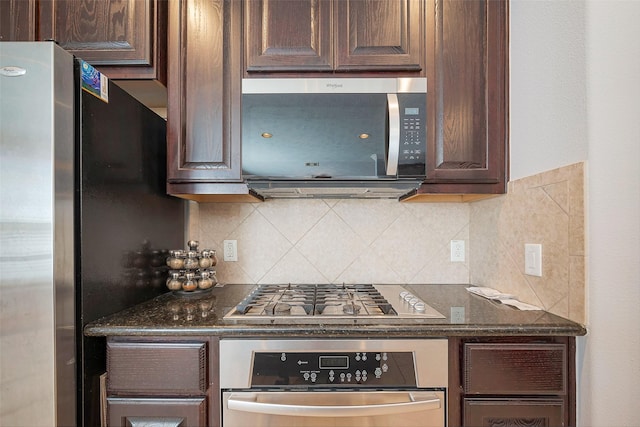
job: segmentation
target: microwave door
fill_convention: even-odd
[[[362,180],[395,179],[396,173],[387,173],[397,169],[398,148],[395,148],[396,167],[388,169],[388,160],[389,108],[386,93],[330,94],[255,94],[243,95],[243,121],[242,125],[243,155],[243,175],[251,180],[270,179],[301,180],[306,179],[339,180],[343,179]],[[396,101],[393,121],[399,124]]]

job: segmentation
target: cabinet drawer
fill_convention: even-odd
[[[484,427],[499,426],[522,426],[539,427],[562,426],[566,425],[564,421],[564,403],[562,399],[534,399],[519,400],[495,399],[464,399],[464,426]]]
[[[108,373],[107,386],[109,394],[146,394],[201,395],[205,393],[208,387],[207,370],[207,346],[205,342],[119,342],[107,342],[107,369]]]
[[[565,344],[542,344],[466,343],[464,347],[463,380],[465,394],[565,394],[567,390],[567,350]]]
[[[207,407],[205,398],[158,399],[107,398],[108,427],[146,427],[151,426],[174,427],[203,427],[207,425],[206,414]]]

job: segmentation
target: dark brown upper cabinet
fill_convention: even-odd
[[[0,2],[0,35],[3,40],[30,41],[54,40],[64,49],[92,64],[111,79],[151,79],[166,83],[166,28],[167,0],[10,0]]]
[[[508,2],[504,0],[471,1],[461,0],[437,0],[428,4],[427,16],[428,22],[427,51],[428,109],[428,133],[427,178],[420,190],[419,194],[461,194],[498,194],[506,192],[508,161],[507,157],[508,137]],[[465,200],[471,200],[476,196],[466,196]]]
[[[508,131],[508,0],[502,0],[276,0],[184,0],[169,2],[168,163],[167,193],[198,201],[238,200],[256,201],[242,179],[241,156],[241,83],[243,77],[299,77],[335,74],[362,76],[427,76],[427,171],[424,183],[408,201],[468,201],[506,192]]]
[[[242,2],[234,0],[186,0],[169,2],[168,51],[169,66],[167,127],[168,153],[167,193],[173,195],[199,201],[210,200],[210,195],[219,195],[232,199],[249,195],[247,186],[242,183],[240,151],[241,124],[240,120],[241,86]]]
[[[280,0],[276,1],[262,0],[245,0],[245,69],[248,76],[256,73],[343,72],[355,72],[400,71],[415,75],[424,75],[425,59],[425,0]]]

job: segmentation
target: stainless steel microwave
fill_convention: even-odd
[[[250,188],[266,197],[382,197],[395,198],[415,190],[425,178],[427,82],[424,78],[263,78],[259,79],[244,79],[242,83],[242,162],[243,176]]]

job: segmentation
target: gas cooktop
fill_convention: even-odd
[[[231,322],[260,324],[315,323],[358,323],[362,324],[385,323],[405,323],[419,319],[434,319],[446,317],[399,285],[347,284],[270,284],[259,285],[236,306],[224,316],[223,320]]]

